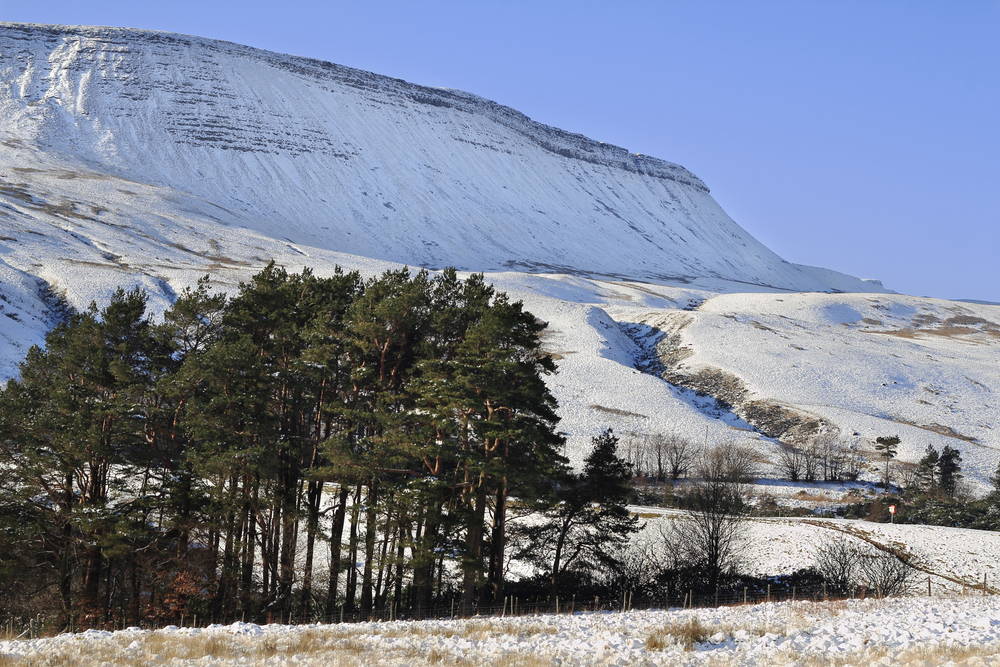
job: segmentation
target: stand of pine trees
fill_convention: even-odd
[[[204,619],[329,618],[339,608],[366,616],[391,606],[418,616],[457,591],[465,613],[484,602],[503,600],[511,498],[523,508],[551,506],[557,516],[568,501],[558,481],[574,479],[561,455],[554,400],[542,380],[555,366],[540,348],[541,322],[475,275],[461,281],[451,269],[434,277],[399,269],[365,281],[357,273],[291,274],[271,264],[230,297],[211,293],[206,281],[181,295],[160,321],[148,317],[144,293],[118,291],[107,306],[72,315],[29,352],[17,379],[0,392],[0,607],[10,612],[58,608],[63,625],[72,627],[165,621],[198,614]]]

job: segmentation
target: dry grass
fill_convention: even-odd
[[[996,664],[1000,651],[1000,647],[993,645],[946,645],[919,645],[899,650],[894,647],[882,646],[875,646],[863,651],[841,655],[804,655],[799,652],[785,652],[768,657],[771,665],[793,665],[804,667],[842,667],[871,664],[888,664],[911,667],[936,667],[940,665],[975,665]]]
[[[318,629],[306,629],[300,632],[251,638],[221,633],[180,634],[161,632],[134,634],[126,633],[88,643],[85,656],[80,654],[79,647],[71,644],[59,645],[41,654],[26,656],[24,662],[12,662],[11,665],[29,664],[41,667],[66,667],[80,665],[143,665],[175,661],[195,661],[207,659],[262,663],[279,656],[322,657],[322,664],[339,665],[356,665],[359,654],[372,649],[371,645],[349,638],[349,633],[342,631],[329,632]]]
[[[652,651],[660,651],[673,647],[679,647],[686,651],[693,651],[698,643],[703,643],[716,634],[731,638],[741,632],[750,637],[761,637],[767,634],[787,636],[815,626],[817,622],[837,616],[849,608],[847,601],[832,601],[821,603],[804,602],[790,608],[779,618],[749,622],[745,624],[731,623],[708,625],[697,616],[661,627],[646,637],[645,644],[646,649]]]
[[[619,416],[646,418],[649,418],[641,413],[637,413],[626,410],[604,406],[599,404],[591,404],[589,407],[598,411]]]
[[[269,664],[280,658],[293,659],[296,664],[343,666],[362,664],[444,665],[462,667],[484,664],[482,654],[469,649],[470,643],[498,641],[514,649],[500,656],[493,654],[489,660],[502,667],[535,667],[566,663],[567,657],[558,650],[529,650],[530,644],[521,645],[514,639],[557,633],[557,626],[542,619],[492,619],[435,622],[303,627],[255,636],[234,635],[224,631],[118,633],[110,637],[51,645],[44,653],[16,658],[0,656],[0,667],[18,666],[63,667],[82,665],[149,665],[167,663]],[[850,609],[857,611],[857,603],[835,601],[823,603],[803,602],[780,606],[768,614],[722,619],[708,610],[685,612],[677,619],[653,630],[646,626],[624,633],[643,640],[651,662],[673,659],[679,662],[695,659],[695,653],[681,661],[679,652],[692,652],[721,637],[741,641],[767,635],[789,637],[818,625]],[[779,650],[767,655],[768,665],[817,665],[894,664],[906,665],[993,664],[1000,653],[1000,644],[970,646],[926,643],[905,648],[876,645],[854,653],[840,655],[814,654]],[[698,651],[697,659],[711,665],[744,664],[739,651]],[[453,647],[433,639],[465,638]],[[872,601],[866,604],[875,609],[883,603]]]
[[[819,493],[811,493],[805,490],[800,490],[793,496],[798,500],[813,502],[832,502],[834,499],[827,495]]]
[[[382,638],[423,637],[458,638],[473,640],[481,640],[510,635],[523,637],[541,634],[552,634],[556,632],[555,626],[539,622],[530,624],[511,622],[495,619],[488,620],[474,620],[445,625],[436,625],[420,626],[403,624],[381,629],[377,632],[377,636]]]
[[[251,637],[219,632],[178,633],[172,632],[121,633],[108,637],[87,641],[85,655],[81,645],[71,642],[54,644],[40,653],[17,658],[0,656],[0,667],[28,665],[43,667],[72,667],[96,664],[122,666],[157,664],[175,661],[187,663],[208,660],[262,665],[276,658],[294,656],[304,663],[341,666],[388,661],[403,664],[473,666],[475,661],[440,647],[426,651],[401,644],[393,645],[393,640],[408,640],[430,637],[482,641],[513,635],[523,637],[557,632],[555,627],[544,623],[519,623],[495,619],[451,623],[420,625],[404,623],[364,630],[356,626],[330,626]],[[503,664],[520,667],[537,667],[549,663],[536,656],[515,654],[505,659]]]
[[[704,642],[712,634],[696,615],[685,621],[666,625],[646,637],[645,645],[648,650],[662,650],[671,646],[678,645],[687,651],[693,650],[696,644]],[[721,628],[714,631],[721,632]]]

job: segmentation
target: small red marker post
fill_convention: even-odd
[[[889,505],[888,510],[890,514],[890,522],[894,524],[894,516],[896,512],[896,505]]]

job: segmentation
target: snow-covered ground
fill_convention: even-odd
[[[912,592],[926,591],[928,576],[934,592],[945,591],[959,592],[981,586],[985,575],[988,590],[1000,591],[1000,532],[910,524],[887,524],[858,520],[797,517],[751,518],[746,523],[745,541],[746,550],[742,556],[742,568],[749,574],[763,577],[789,574],[815,565],[814,554],[817,546],[829,538],[844,538],[866,549],[904,555],[915,569]],[[682,514],[679,510],[633,507],[632,511],[642,519],[644,527],[637,539],[637,545],[650,548],[653,554],[661,547],[663,531]]]
[[[0,641],[0,660],[7,664],[48,664],[351,665],[622,665],[991,665],[1000,658],[1000,597],[964,596],[830,602],[790,602],[704,609],[565,614],[509,618],[297,626],[237,624],[199,629],[99,631],[27,641]]]
[[[338,265],[371,275],[400,264],[485,270],[489,278],[550,324],[545,344],[558,356],[559,372],[551,378],[573,462],[583,460],[590,438],[606,426],[637,433],[678,433],[697,442],[749,444],[766,464],[775,462],[779,445],[755,431],[746,414],[719,409],[712,398],[635,369],[661,332],[676,333],[685,356],[680,377],[715,367],[738,379],[746,394],[824,420],[834,431],[866,448],[874,436],[897,433],[904,439],[899,458],[913,462],[928,444],[958,446],[968,479],[981,488],[1000,457],[1000,306],[886,295],[877,283],[784,261],[747,234],[720,209],[700,180],[682,167],[536,123],[515,111],[467,93],[427,88],[367,72],[200,38],[132,30],[0,24],[0,320],[0,378],[12,377],[29,345],[39,342],[57,317],[51,293],[80,308],[106,299],[116,287],[143,286],[159,311],[183,288],[208,273],[218,288],[228,290],[273,259],[293,271],[310,265],[322,276]],[[627,334],[640,322],[658,333],[638,342]]]
[[[911,462],[919,460],[927,446],[949,445],[962,453],[964,474],[979,484],[995,471],[1000,453],[1000,307],[898,295],[767,294],[718,294],[690,312],[658,310],[638,318],[662,333],[667,342],[659,351],[672,355],[667,361],[668,371],[678,382],[705,383],[706,371],[721,371],[722,376],[733,380],[719,391],[744,416],[756,400],[784,408],[806,419],[823,422],[844,439],[870,451],[873,439],[881,435],[900,435],[899,459]]]

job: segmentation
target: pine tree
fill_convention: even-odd
[[[937,462],[937,475],[938,483],[944,493],[950,495],[954,495],[958,480],[963,476],[960,474],[961,466],[961,457],[960,452],[949,445],[945,445]]]
[[[316,545],[328,538],[331,558],[324,610],[331,614],[340,596],[344,531],[349,524],[348,562],[364,561],[361,571],[349,566],[345,602],[352,610],[358,595],[363,613],[403,603],[410,580],[411,604],[425,612],[454,558],[462,569],[464,610],[483,596],[502,597],[506,562],[508,496],[530,505],[553,490],[552,481],[566,475],[555,403],[543,379],[555,366],[541,348],[542,322],[474,275],[462,281],[452,269],[432,279],[426,272],[392,271],[370,280],[337,270],[331,277],[289,273],[272,263],[228,297],[211,293],[207,279],[183,293],[158,325],[147,320],[144,293],[119,291],[105,308],[73,315],[27,356],[21,375],[0,393],[0,599],[14,599],[25,589],[25,567],[58,589],[66,624],[176,619],[193,612],[223,619],[313,614]],[[588,494],[609,493],[598,469],[616,470],[605,461],[587,472]],[[607,526],[615,522],[613,508],[601,514]]]
[[[928,445],[926,449],[925,454],[919,461],[917,475],[919,484],[922,491],[928,492],[933,490],[937,484],[937,468],[939,460],[939,453],[933,446]]]
[[[522,556],[530,557],[547,570],[553,594],[558,593],[567,572],[577,570],[591,575],[600,569],[616,566],[620,547],[639,529],[638,519],[629,512],[627,504],[632,492],[629,483],[633,474],[630,465],[617,455],[618,439],[610,428],[592,439],[593,449],[586,459],[583,470],[580,474],[566,473],[557,491],[555,505],[545,514],[547,521],[525,529],[527,540],[521,552]]]
[[[898,436],[881,436],[876,439],[875,450],[885,459],[884,486],[886,490],[888,490],[890,478],[889,471],[889,461],[897,455],[898,445],[902,442]]]

